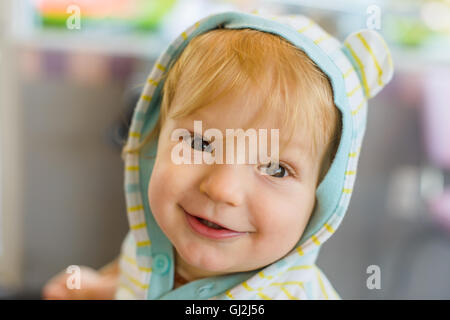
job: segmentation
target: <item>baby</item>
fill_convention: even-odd
[[[342,45],[311,20],[303,16],[266,16],[236,12],[226,12],[206,17],[183,32],[159,58],[152,71],[135,110],[127,144],[124,149],[125,167],[125,187],[130,231],[123,243],[120,258],[98,272],[86,267],[82,268],[80,290],[70,290],[65,287],[66,276],[63,272],[48,283],[42,292],[45,298],[124,299],[341,299],[315,262],[320,247],[336,230],[346,212],[352,191],[366,120],[367,100],[377,94],[391,79],[393,70],[389,52],[382,38],[374,31],[366,30],[350,35]],[[249,143],[242,148],[227,148],[243,135]],[[262,145],[273,152],[263,160]],[[257,139],[253,132],[266,132]]]

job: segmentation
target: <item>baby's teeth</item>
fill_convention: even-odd
[[[207,226],[215,229],[222,229],[221,227],[216,224],[211,222],[207,220],[201,219],[201,222]]]

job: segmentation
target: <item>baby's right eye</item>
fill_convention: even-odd
[[[207,141],[208,140],[203,139],[203,137],[199,135],[194,133],[194,137],[192,137],[192,132],[190,132],[190,134],[185,135],[183,138],[184,141],[190,145],[192,149],[203,152],[203,151],[210,152],[212,151],[212,147],[211,142]]]
[[[289,169],[285,168],[283,165],[279,164],[274,168],[277,170],[273,170],[272,165],[272,163],[270,163],[267,165],[260,166],[262,173],[268,175],[278,178],[282,178],[286,177],[290,175],[290,173]]]

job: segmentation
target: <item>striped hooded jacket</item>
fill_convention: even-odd
[[[341,299],[324,274],[315,264],[320,247],[338,228],[347,210],[354,186],[358,161],[366,126],[367,100],[375,96],[392,78],[393,67],[390,53],[382,37],[374,30],[362,30],[349,35],[342,44],[309,18],[301,15],[275,16],[230,11],[211,15],[195,23],[179,35],[158,58],[150,74],[134,111],[128,139],[129,146],[136,146],[142,137],[146,136],[155,125],[159,115],[163,82],[162,76],[172,61],[176,59],[192,38],[220,26],[231,29],[250,28],[279,35],[305,52],[329,78],[332,86],[335,106],[339,109],[342,120],[341,138],[337,152],[329,170],[316,191],[317,204],[308,224],[295,248],[283,258],[259,270],[196,280],[174,290],[174,256],[173,247],[155,221],[148,200],[148,183],[155,160],[149,160],[146,152],[125,155],[125,193],[130,231],[123,242],[120,261],[120,278],[116,299]],[[153,146],[150,155],[156,150]]]

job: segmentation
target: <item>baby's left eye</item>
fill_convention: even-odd
[[[264,174],[270,175],[277,178],[283,178],[287,176],[289,176],[289,170],[280,164],[279,163],[277,167],[275,164],[269,163],[270,164],[260,166],[261,170]]]
[[[194,133],[190,133],[182,138],[190,145],[192,149],[203,152],[205,151],[208,152],[212,152],[212,145],[210,141],[206,140],[200,135]]]

